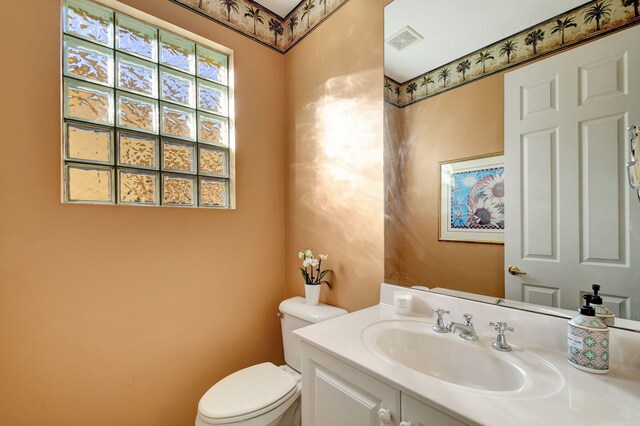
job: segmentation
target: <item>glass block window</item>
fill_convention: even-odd
[[[64,201],[70,203],[118,204],[144,206],[166,206],[230,208],[230,156],[228,55],[179,35],[149,24],[89,0],[65,0],[64,10],[63,61],[63,82],[64,124],[63,157]]]

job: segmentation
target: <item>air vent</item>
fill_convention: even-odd
[[[423,39],[423,37],[410,27],[408,25],[387,39],[387,43],[393,47],[398,50],[402,50],[415,43]]]

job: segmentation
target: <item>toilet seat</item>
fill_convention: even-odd
[[[206,424],[226,424],[238,422],[260,416],[271,411],[277,412],[286,410],[290,403],[296,400],[300,393],[299,378],[270,363],[263,363],[243,369],[228,376],[217,383],[208,390],[199,402],[198,415]],[[284,410],[278,410],[281,405]]]

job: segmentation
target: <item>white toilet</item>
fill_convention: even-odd
[[[195,426],[220,425],[249,426],[300,426],[301,363],[300,340],[292,333],[295,329],[346,314],[346,310],[323,304],[315,306],[307,305],[303,297],[295,297],[281,302],[279,307],[286,365],[278,367],[271,363],[258,364],[236,372],[222,379],[208,390],[199,402]]]

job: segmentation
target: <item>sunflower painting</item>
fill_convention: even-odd
[[[502,243],[505,224],[504,217],[504,159],[502,154],[454,161],[441,163],[440,236],[440,240],[478,242]]]

